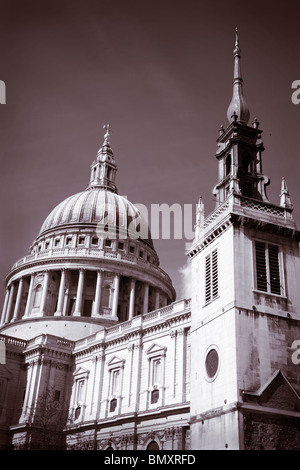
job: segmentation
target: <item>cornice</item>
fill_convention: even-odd
[[[110,338],[103,338],[95,341],[95,343],[87,345],[78,351],[73,351],[73,355],[75,359],[87,357],[91,354],[93,354],[119,346],[129,347],[130,343],[136,341],[142,341],[143,338],[149,334],[160,332],[169,332],[175,328],[179,328],[185,324],[189,327],[187,323],[192,315],[190,309],[187,311],[177,313],[172,317],[162,318],[156,323],[149,325],[142,324],[131,330],[121,330],[117,336]]]
[[[135,271],[132,275],[136,277],[136,273],[139,273],[141,278],[147,276],[151,279],[156,279],[159,283],[163,285],[165,289],[169,289],[171,296],[175,297],[175,291],[170,278],[160,267],[152,268],[148,266],[143,266],[137,263],[132,263],[124,259],[116,259],[108,257],[75,257],[61,256],[63,257],[47,258],[43,258],[39,260],[34,260],[16,267],[12,269],[5,279],[6,285],[10,279],[23,271],[41,267],[45,270],[47,266],[64,265],[64,269],[78,269],[82,268],[96,271],[100,269],[106,272],[111,272],[115,270],[120,274],[128,275],[131,276],[131,271]],[[100,266],[100,263],[107,266]],[[127,268],[129,272],[126,272]]]

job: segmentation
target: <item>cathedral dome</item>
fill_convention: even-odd
[[[29,339],[46,331],[50,334],[61,335],[69,339],[76,340],[115,324],[163,307],[174,301],[176,296],[170,277],[159,267],[159,258],[154,248],[148,224],[138,208],[122,196],[118,195],[115,180],[117,168],[109,141],[109,126],[104,141],[91,168],[90,180],[86,189],[67,198],[56,206],[46,218],[27,255],[14,264],[6,280],[6,299],[1,321],[1,332],[24,339]]]
[[[94,187],[78,193],[67,198],[56,206],[46,218],[41,228],[38,238],[56,229],[79,226],[96,226],[96,233],[104,238],[112,238],[123,239],[130,238],[142,240],[153,248],[150,231],[147,223],[138,209],[129,201],[124,197],[100,187]]]

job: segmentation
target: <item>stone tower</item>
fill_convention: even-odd
[[[299,235],[292,214],[292,207],[286,184],[283,178],[279,204],[269,202],[266,191],[269,180],[262,172],[262,153],[264,149],[257,119],[249,126],[250,113],[243,95],[243,81],[241,71],[241,56],[238,37],[235,33],[233,96],[227,112],[229,124],[225,130],[222,126],[217,141],[218,181],[213,190],[216,200],[215,210],[197,224],[195,241],[188,253],[192,263],[192,286],[191,352],[192,356],[190,420],[192,449],[279,449],[300,448],[300,403],[298,394],[300,387],[300,369],[293,359],[293,348],[300,336],[300,294],[298,286],[299,272]]]

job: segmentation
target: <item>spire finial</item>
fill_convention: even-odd
[[[235,31],[236,35],[235,36],[236,40],[235,41],[235,47],[236,49],[239,48],[239,42],[238,33],[238,29],[236,26]]]
[[[239,47],[239,43],[238,30],[236,26],[235,31],[235,47],[233,52],[234,54],[234,71],[233,90],[233,94],[232,99],[227,111],[227,116],[230,123],[232,122],[232,116],[237,115],[237,120],[246,124],[248,123],[250,116],[249,110],[245,100],[243,96],[243,81],[241,71],[241,51]]]
[[[106,131],[106,132],[104,136],[104,144],[105,144],[109,143],[110,139],[111,132],[110,131],[110,124],[107,124],[103,125],[103,129],[105,129]]]

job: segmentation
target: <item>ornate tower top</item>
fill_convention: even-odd
[[[117,188],[115,184],[115,178],[117,167],[115,163],[113,151],[112,150],[110,144],[111,129],[110,124],[106,124],[102,126],[106,131],[104,135],[104,141],[102,145],[97,154],[97,160],[92,163],[91,170],[91,176],[89,184],[88,189],[96,188],[101,188],[117,193]]]
[[[248,123],[250,116],[250,112],[243,95],[243,81],[241,71],[241,51],[239,47],[239,41],[237,27],[236,29],[236,34],[234,54],[234,69],[233,90],[233,94],[232,99],[227,111],[227,116],[230,123],[234,120],[246,124]]]

